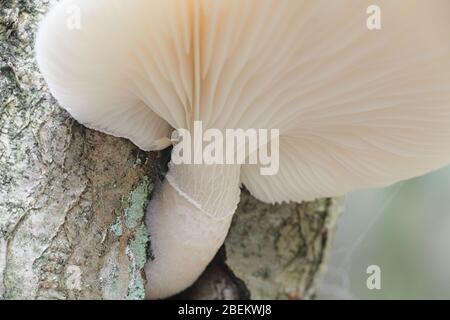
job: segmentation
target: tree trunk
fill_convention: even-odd
[[[126,140],[112,137],[82,127],[60,108],[49,93],[34,61],[33,44],[38,21],[48,8],[49,0],[0,0],[0,298],[11,299],[144,299],[145,276],[142,270],[148,256],[149,238],[143,220],[144,213],[155,181],[159,176],[158,155],[143,152]],[[177,297],[194,299],[209,298],[223,299],[252,298],[309,298],[313,296],[330,244],[330,236],[339,208],[337,200],[326,199],[309,203],[272,206],[260,203],[244,191],[239,209],[224,247],[196,284]]]

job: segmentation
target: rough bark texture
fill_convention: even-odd
[[[6,298],[144,298],[144,280],[141,270],[146,259],[146,249],[148,238],[142,218],[154,175],[153,157],[141,152],[129,142],[111,137],[83,128],[75,122],[57,105],[48,92],[34,62],[33,48],[34,36],[38,20],[47,7],[48,1],[1,1],[0,22],[0,90],[1,94],[0,127],[0,295]]]
[[[270,205],[262,203],[252,197],[248,193],[244,193],[231,229],[225,244],[227,258],[226,263],[237,277],[244,282],[253,299],[308,299],[314,296],[325,265],[327,250],[330,246],[331,238],[337,216],[340,209],[340,201],[336,199],[325,199],[298,204],[294,203],[279,205]]]
[[[149,254],[149,238],[143,222],[144,211],[158,172],[157,155],[142,152],[128,141],[111,137],[82,127],[60,108],[48,92],[36,66],[33,53],[34,37],[39,19],[54,0],[0,0],[0,298],[11,299],[140,299],[144,297],[145,276],[141,270]],[[333,200],[323,200],[310,203],[272,206],[260,203],[245,192],[229,236],[223,249],[196,284],[177,297],[202,299],[275,298],[307,298],[312,297],[321,272],[338,208]]]

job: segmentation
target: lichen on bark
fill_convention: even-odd
[[[309,202],[274,205],[261,203],[244,191],[230,231],[225,243],[225,247],[227,256],[226,263],[238,278],[243,282],[254,299],[309,299],[314,297],[325,266],[328,251],[330,247],[336,219],[341,209],[341,199],[322,199]]]
[[[39,19],[49,6],[49,1],[34,0],[30,1],[2,1],[0,8],[0,238],[0,296],[4,298],[25,299],[52,298],[62,299],[143,298],[142,254],[146,252],[147,241],[142,241],[144,227],[143,216],[146,202],[154,176],[154,155],[143,153],[128,141],[108,136],[85,128],[75,122],[56,102],[49,93],[35,63],[33,51],[34,37]],[[107,269],[110,263],[118,275],[114,286],[102,277],[102,271]],[[119,221],[123,221],[121,235],[117,234],[112,227]]]

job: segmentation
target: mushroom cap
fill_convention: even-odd
[[[194,120],[202,120],[205,128],[260,128],[280,130],[280,170],[276,176],[260,176],[258,165],[243,165],[240,179],[254,196],[264,201],[272,202],[309,200],[318,197],[340,195],[356,188],[382,186],[436,169],[450,162],[450,32],[450,2],[446,0],[381,0],[376,3],[381,8],[382,30],[368,31],[366,21],[371,0],[351,0],[347,1],[309,0],[178,0],[73,0],[58,4],[44,20],[38,34],[36,47],[38,63],[53,95],[78,121],[92,128],[129,139],[144,150],[162,148],[161,138],[167,137],[170,128],[190,128]],[[68,8],[75,5],[80,8],[81,27],[78,31],[67,28]]]

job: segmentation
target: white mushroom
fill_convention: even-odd
[[[193,121],[201,120],[206,128],[253,128],[280,129],[280,172],[275,176],[261,176],[258,165],[170,165],[168,176],[149,204],[147,219],[155,259],[147,263],[147,297],[152,298],[167,297],[184,289],[194,282],[222,244],[238,202],[241,181],[256,198],[268,202],[299,201],[343,194],[356,188],[382,186],[429,171],[450,163],[450,2],[446,0],[377,1],[382,13],[382,30],[368,31],[366,9],[372,4],[371,0],[330,1],[326,0],[178,0],[74,0],[63,1],[50,11],[40,27],[36,45],[38,63],[52,93],[64,108],[78,121],[91,128],[129,139],[145,151],[166,147],[171,128],[192,128]],[[80,30],[67,28],[68,7],[78,6],[81,14]]]

